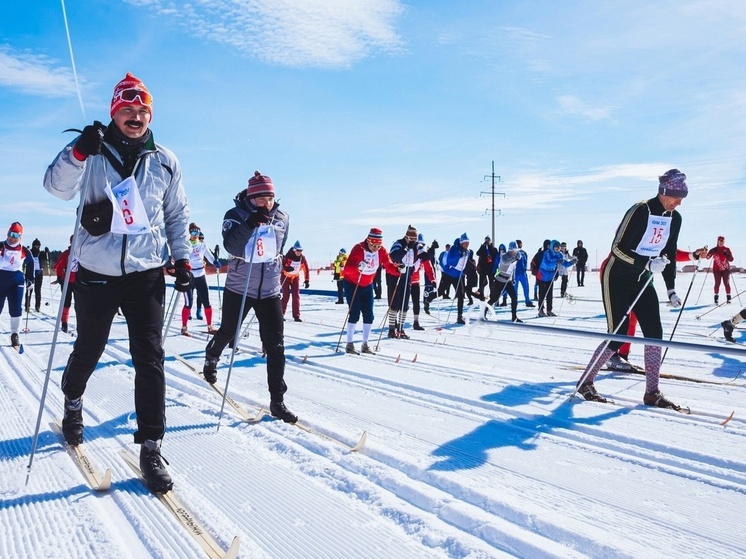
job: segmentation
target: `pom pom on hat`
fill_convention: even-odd
[[[677,169],[671,169],[659,177],[659,185],[658,194],[679,198],[685,198],[688,194],[688,188],[686,182],[686,175]]]
[[[383,239],[382,230],[374,227],[370,229],[369,233],[367,238],[372,241],[376,243],[381,243],[382,245]]]
[[[295,250],[303,251],[301,250],[303,250],[302,246],[298,240],[294,243],[294,244],[292,248]]]
[[[271,178],[262,174],[257,170],[248,182],[247,195],[249,199],[264,196],[270,196],[274,197],[275,191]]]
[[[19,234],[23,234],[23,229],[22,225],[18,222],[13,222],[10,227],[8,231],[10,234],[10,232],[14,232]]]
[[[115,86],[111,103],[110,112],[111,117],[121,108],[126,105],[130,105],[134,104],[143,106],[147,108],[152,118],[152,97],[148,89],[140,79],[128,72],[125,77]],[[143,93],[129,100],[123,98],[121,93],[127,90],[136,90]]]

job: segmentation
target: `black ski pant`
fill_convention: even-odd
[[[165,431],[165,401],[164,352],[162,347],[163,307],[165,296],[165,281],[161,268],[118,276],[108,276],[92,272],[80,266],[75,283],[70,286],[75,289],[75,307],[78,334],[63,374],[61,384],[62,390],[68,399],[76,399],[83,396],[88,381],[93,373],[106,346],[112,322],[119,308],[123,313],[128,326],[130,354],[135,372],[135,406],[138,428],[134,435],[135,443],[140,444],[146,440],[161,440]]]
[[[518,296],[513,281],[503,282],[495,280],[495,288],[491,294],[488,303],[491,306],[498,302],[501,294],[510,296],[511,302],[511,316],[513,320],[517,318],[517,302]]]
[[[239,319],[239,313],[244,296],[226,289],[223,298],[222,321],[218,331],[206,346],[206,355],[211,358],[219,358],[224,348],[233,341],[237,331],[251,309],[254,309],[259,326],[260,338],[267,357],[267,379],[270,396],[273,402],[282,402],[287,387],[284,381],[285,364],[284,341],[284,321],[283,317],[281,295],[263,299],[246,297],[243,312]]]
[[[43,272],[39,272],[35,274],[33,286],[33,290],[35,297],[35,307],[37,310],[40,309],[42,296],[42,289],[44,277]],[[26,309],[30,309],[31,294],[32,296],[31,289],[26,288],[26,292],[25,305]]]

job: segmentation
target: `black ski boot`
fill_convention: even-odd
[[[413,324],[413,330],[422,331],[426,330],[420,325],[418,321],[415,321]]]
[[[62,322],[61,325],[61,331],[65,333],[68,333],[68,323],[66,322]]]
[[[214,358],[207,355],[203,367],[203,376],[208,383],[213,384],[217,381],[217,365],[219,361],[219,358]]]
[[[394,339],[398,338],[397,331],[395,327],[389,327],[388,334],[388,336],[386,337]]]
[[[165,493],[173,488],[173,481],[165,467],[164,462],[169,463],[161,456],[160,449],[160,441],[146,440],[141,444],[140,459],[140,469],[147,486],[153,493]]]
[[[16,349],[20,347],[20,345],[18,333],[12,333],[11,336],[11,346]]]
[[[723,327],[724,336],[726,340],[731,342],[735,342],[733,335],[734,327],[731,320],[726,320],[721,323],[722,329]]]
[[[82,415],[82,397],[71,401],[65,396],[64,407],[64,413],[62,421],[62,429],[63,435],[67,443],[72,446],[77,446],[83,442],[83,435],[84,427]]]
[[[289,411],[282,400],[279,401],[272,401],[270,405],[270,412],[272,416],[282,420],[282,421],[293,424],[298,421],[298,416]]]

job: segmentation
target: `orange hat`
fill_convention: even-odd
[[[10,234],[10,232],[14,232],[19,234],[23,234],[23,229],[22,225],[18,222],[13,222],[10,227],[8,231]]]
[[[115,86],[111,103],[110,116],[112,116],[122,107],[129,104],[136,104],[146,107],[150,113],[152,119],[152,106],[153,100],[149,91],[140,79],[128,72],[123,80],[122,80]]]

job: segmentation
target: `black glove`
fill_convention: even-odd
[[[431,247],[434,249],[438,249],[440,245],[439,244],[437,241],[438,240],[433,240]]]
[[[309,288],[310,284],[309,280],[305,280],[304,284],[304,288],[307,289]]]
[[[175,289],[179,292],[187,292],[193,285],[194,281],[194,277],[191,271],[190,265],[188,259],[181,259],[176,261],[174,270],[172,274],[175,279]]]
[[[103,138],[106,127],[99,121],[94,121],[94,124],[86,126],[83,130],[75,145],[75,150],[82,155],[86,156],[100,154],[103,142]]]
[[[258,225],[265,224],[270,222],[269,212],[265,206],[261,206],[254,209],[250,214],[246,220],[246,224],[252,228],[256,228]]]
[[[289,265],[284,267],[284,270],[289,273],[293,272],[293,267]]]

